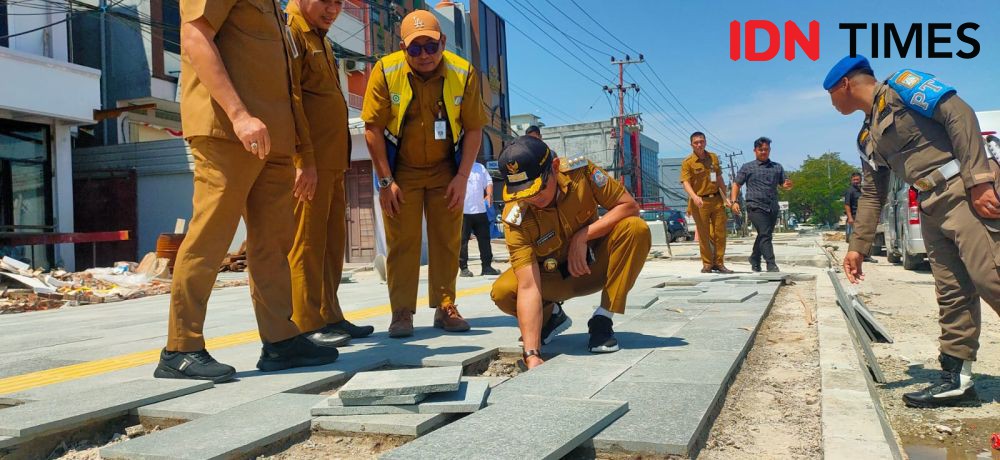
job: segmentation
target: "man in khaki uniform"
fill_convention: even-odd
[[[303,126],[299,88],[290,77],[289,59],[293,53],[275,0],[180,0],[182,53],[181,106],[183,129],[195,160],[193,210],[189,231],[179,249],[173,275],[167,344],[153,375],[157,377],[223,381],[233,378],[235,368],[216,362],[205,349],[203,330],[207,304],[220,264],[233,237],[241,216],[246,221],[251,294],[264,350],[256,367],[265,371],[331,363],[339,356],[335,348],[323,346],[323,339],[302,334],[292,321],[290,274],[287,259],[293,236],[292,193],[295,182],[293,162],[299,167],[312,167],[312,150],[307,137],[297,136],[297,127]]]
[[[710,273],[714,271],[727,274],[734,272],[723,265],[726,242],[726,226],[727,218],[726,209],[730,206],[721,169],[717,155],[706,150],[706,136],[700,132],[695,132],[690,137],[693,153],[682,161],[680,177],[685,190],[689,196],[688,211],[694,218],[699,239],[700,254],[703,264],[702,273]]]
[[[627,295],[641,271],[651,246],[649,226],[639,216],[639,205],[619,182],[611,179],[605,171],[581,157],[563,162],[542,141],[530,136],[522,136],[506,147],[499,158],[499,168],[505,180],[503,198],[507,205],[503,213],[511,266],[494,283],[491,296],[498,307],[506,313],[517,317],[522,334],[525,363],[530,369],[543,363],[540,353],[541,345],[550,341],[555,334],[568,328],[571,321],[559,305],[571,298],[602,291],[602,300],[589,322],[589,350],[593,353],[609,353],[620,349],[613,331],[613,314],[624,314]],[[598,220],[598,206],[609,211]]]
[[[302,102],[315,159],[315,168],[310,170],[297,169],[298,176],[317,175],[314,195],[305,199],[301,196],[295,207],[295,217],[298,223],[294,243],[288,257],[292,275],[293,320],[301,330],[341,335],[343,344],[350,338],[366,337],[375,330],[372,326],[356,326],[344,318],[337,294],[342,275],[346,242],[346,198],[344,176],[350,162],[350,136],[348,128],[348,110],[340,83],[336,58],[326,34],[343,9],[343,0],[291,0],[286,9],[292,40],[299,52],[291,61],[293,79],[300,83],[302,90]]]
[[[886,197],[890,170],[919,190],[921,229],[935,281],[941,330],[939,361],[943,370],[943,380],[920,391],[903,394],[904,403],[913,407],[936,407],[978,401],[972,377],[972,362],[977,359],[981,321],[980,297],[1000,314],[1000,203],[995,189],[1000,169],[996,161],[984,148],[979,125],[973,110],[957,95],[954,88],[925,73],[910,69],[901,70],[883,82],[877,82],[866,58],[859,56],[843,58],[829,73],[824,83],[835,108],[844,115],[863,110],[866,116],[857,140],[865,178],[849,250],[844,259],[844,271],[853,284],[864,279],[862,263],[872,244],[881,209]]]
[[[455,291],[461,236],[464,198],[468,177],[482,143],[482,127],[487,123],[477,72],[466,60],[445,50],[446,40],[433,13],[417,9],[402,20],[400,50],[381,59],[373,68],[366,92],[361,118],[366,122],[366,139],[378,180],[379,198],[383,213],[388,248],[386,268],[392,314],[389,337],[406,337],[412,335],[420,265],[422,218],[428,222],[429,305],[436,309],[434,326],[450,332],[468,331],[469,326],[455,307]],[[456,147],[460,147],[461,156],[456,159]]]

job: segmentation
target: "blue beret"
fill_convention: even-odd
[[[845,57],[835,64],[826,77],[823,84],[824,89],[828,91],[834,87],[837,83],[849,73],[858,69],[863,69],[872,70],[867,58],[861,55],[857,55],[853,57],[849,56]]]

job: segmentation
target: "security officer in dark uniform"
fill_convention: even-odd
[[[978,122],[972,109],[956,93],[954,88],[925,73],[910,69],[901,70],[882,82],[877,81],[867,59],[858,56],[844,58],[833,67],[824,83],[835,108],[845,116],[859,110],[867,115],[857,139],[865,178],[848,254],[844,257],[844,271],[853,284],[863,279],[862,263],[872,244],[881,209],[886,197],[890,169],[919,191],[922,233],[935,280],[941,330],[939,361],[943,370],[943,380],[920,391],[905,394],[902,399],[911,407],[939,407],[978,400],[972,380],[972,365],[979,347],[980,325],[980,297],[1000,314],[1000,205],[996,188],[1000,166],[984,147]]]
[[[511,266],[494,283],[491,295],[497,306],[506,313],[517,317],[522,334],[525,363],[529,369],[541,364],[540,347],[556,334],[568,328],[571,322],[559,304],[571,298],[602,291],[602,301],[589,322],[589,350],[594,353],[607,353],[619,350],[612,328],[612,315],[624,313],[627,295],[642,269],[651,245],[651,235],[647,224],[639,216],[639,205],[620,183],[610,178],[606,172],[582,157],[563,162],[540,140],[531,136],[522,136],[506,147],[499,157],[499,168],[504,180],[503,198],[507,205],[503,213]],[[598,220],[598,206],[609,211]]]

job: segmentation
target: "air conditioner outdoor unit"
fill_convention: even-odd
[[[344,61],[345,71],[349,72],[364,71],[364,63],[354,60],[349,59]]]

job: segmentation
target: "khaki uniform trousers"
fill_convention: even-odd
[[[543,305],[550,302],[562,302],[569,299],[602,291],[601,306],[614,313],[621,314],[625,312],[626,298],[643,268],[651,246],[651,237],[648,225],[640,217],[628,217],[619,222],[609,234],[598,240],[594,252],[595,259],[590,267],[591,273],[584,276],[563,278],[560,272],[541,272],[540,288]],[[509,315],[516,316],[517,310],[517,278],[513,269],[507,269],[494,283],[491,294],[492,299],[501,310]]]
[[[990,232],[979,219],[971,205],[960,179],[953,179],[945,192],[928,199],[926,208],[922,204],[921,229],[934,277],[939,307],[940,352],[965,360],[976,361],[981,325],[981,311],[980,296],[1000,315],[1000,233]]]
[[[387,281],[392,311],[415,311],[420,267],[422,229],[422,219],[426,218],[427,226],[429,283],[428,287],[429,307],[455,305],[455,296],[463,217],[462,203],[455,211],[448,210],[448,202],[445,196],[447,186],[455,175],[453,163],[447,161],[425,168],[413,168],[398,163],[393,179],[401,189],[404,201],[400,206],[400,212],[393,218],[383,212],[388,250],[386,261]]]
[[[346,239],[346,199],[344,179],[345,170],[319,170],[317,187],[313,200],[305,202],[298,201],[293,212],[298,225],[292,249],[288,256],[291,271],[293,312],[292,319],[301,331],[315,331],[329,324],[344,320],[337,293],[342,276]]]
[[[271,343],[289,339],[301,333],[290,319],[292,313],[290,275],[287,258],[294,234],[292,186],[295,180],[291,154],[271,152],[265,160],[259,160],[244,149],[240,143],[215,137],[196,136],[189,141],[195,162],[194,177],[193,213],[188,232],[179,249],[174,269],[171,295],[167,350],[187,352],[205,349],[203,330],[208,300],[219,270],[242,216],[247,228],[247,254],[251,295],[261,339]]]
[[[696,228],[699,238],[699,247],[703,266],[720,266],[724,264],[724,257],[727,237],[726,230],[727,216],[723,199],[717,192],[713,197],[703,198],[703,206],[699,208],[692,203],[689,207],[696,224]]]

